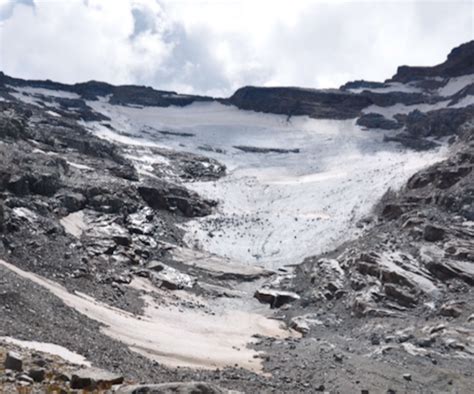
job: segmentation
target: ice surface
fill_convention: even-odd
[[[417,170],[443,158],[443,149],[422,153],[404,150],[397,144],[383,142],[383,132],[379,130],[365,131],[355,124],[355,120],[328,120],[294,117],[288,122],[285,116],[244,111],[217,103],[196,103],[183,108],[177,107],[159,108],[155,107],[137,108],[114,106],[103,100],[88,103],[112,119],[111,124],[116,131],[97,123],[85,124],[100,136],[118,142],[139,147],[157,146],[209,155],[227,165],[229,175],[215,182],[197,182],[187,185],[205,196],[219,200],[220,204],[215,214],[188,222],[185,226],[187,233],[185,239],[188,245],[243,263],[263,265],[268,268],[297,263],[307,256],[325,251],[357,235],[356,222],[369,213],[373,206],[389,187],[398,188]],[[238,145],[285,149],[299,149],[300,153],[249,153],[234,149]],[[152,167],[142,168],[155,159],[143,157],[136,160],[137,167],[152,172]],[[160,134],[157,130],[164,130],[192,133],[193,137]],[[205,145],[220,149],[223,153],[203,151],[198,148]]]

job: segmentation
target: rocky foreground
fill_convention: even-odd
[[[228,99],[189,96],[134,86],[114,86],[97,82],[67,85],[46,81],[26,81],[0,75],[0,386],[3,392],[73,392],[81,389],[125,393],[326,392],[470,392],[473,381],[474,339],[474,104],[474,41],[453,50],[445,63],[431,68],[403,67],[386,83],[356,81],[331,92],[294,88],[242,88]],[[128,146],[107,141],[92,132],[88,122],[97,122],[110,130],[112,121],[93,104],[105,96],[112,105],[151,107],[185,106],[195,102],[218,102],[248,110],[281,114],[289,118],[304,115],[315,118],[354,119],[361,126],[386,133],[386,144],[399,143],[407,149],[424,151],[447,147],[446,159],[415,173],[401,190],[388,190],[371,214],[357,224],[362,235],[327,252],[275,270],[249,266],[184,243],[184,224],[192,218],[211,216],[220,203],[190,190],[189,184],[219,179],[227,175],[225,166],[205,154],[215,148],[203,146],[202,155],[159,147]],[[251,154],[300,154],[296,149],[236,145],[236,149]],[[146,152],[161,159],[140,171],[134,158]],[[167,137],[193,138],[193,133],[149,129],[142,133],[158,133]]]

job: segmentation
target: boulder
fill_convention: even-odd
[[[3,232],[5,226],[4,225],[4,224],[6,220],[6,216],[4,206],[2,202],[0,202],[0,232]]]
[[[8,352],[4,363],[5,369],[8,369],[18,371],[22,371],[23,367],[23,359],[21,355],[15,352],[11,351],[9,352]]]
[[[173,383],[152,384],[125,386],[118,388],[115,392],[119,394],[166,394],[238,394],[238,391],[230,391],[217,386],[211,383],[203,382],[171,382]]]
[[[265,303],[270,304],[271,308],[278,308],[285,304],[293,302],[301,298],[298,294],[292,292],[273,289],[263,288],[258,290],[254,293],[254,297],[258,299],[261,303]]]
[[[66,208],[69,213],[72,213],[80,210],[84,208],[86,204],[86,200],[85,196],[80,193],[69,192],[59,196],[59,199],[64,207]]]
[[[31,385],[35,382],[34,381],[31,377],[26,374],[21,374],[16,377],[17,382],[21,385],[26,385],[24,386]]]
[[[158,184],[151,186],[141,186],[138,188],[138,192],[146,203],[153,209],[166,210],[173,212],[177,212],[187,217],[199,217],[209,215],[212,211],[212,207],[216,205],[215,202],[201,199],[197,194],[189,191],[184,188],[172,185],[162,184]]]
[[[457,317],[461,316],[462,312],[462,310],[461,305],[454,303],[446,303],[441,306],[439,311],[440,315],[444,316],[457,318]]]
[[[148,268],[151,272],[150,276],[153,281],[158,283],[160,287],[166,288],[170,290],[175,290],[189,288],[193,288],[195,281],[195,279],[189,275],[185,274],[174,268],[157,261],[152,261],[148,266]]]
[[[18,196],[22,196],[26,195],[30,193],[29,181],[28,176],[24,175],[14,174],[16,175],[12,175],[6,184],[6,188],[12,193]]]
[[[110,173],[117,177],[132,181],[138,181],[139,179],[137,171],[133,165],[119,165],[115,166],[110,166],[108,169]]]
[[[383,208],[382,212],[382,216],[387,219],[390,220],[394,220],[399,218],[403,213],[403,209],[400,205],[396,204],[386,204]]]
[[[311,314],[306,315],[298,316],[292,318],[290,322],[290,327],[296,331],[302,333],[300,334],[306,335],[310,330],[312,326],[321,325],[325,324],[317,318],[317,315]]]
[[[96,368],[87,368],[85,369],[80,369],[72,373],[71,378],[70,387],[73,389],[80,389],[92,391],[93,390],[108,390],[111,386],[123,383],[124,379],[122,375],[117,374]]]
[[[437,226],[431,225],[426,225],[423,232],[423,237],[426,241],[430,242],[434,242],[441,241],[445,237],[446,231],[442,228]]]
[[[412,307],[417,304],[416,298],[406,290],[401,287],[391,283],[386,283],[384,286],[384,291],[388,298],[392,299],[400,305],[407,307]]]
[[[46,375],[46,370],[43,368],[36,368],[34,369],[30,369],[28,373],[29,377],[30,377],[36,382],[41,382],[45,379]]]
[[[152,222],[154,215],[152,210],[148,207],[145,207],[132,214],[128,215],[126,219],[127,227],[128,231],[135,234],[149,235],[153,233],[155,226]]]
[[[47,196],[53,196],[56,192],[61,186],[59,178],[57,175],[49,174],[33,174],[30,178],[30,188],[31,192],[35,194]]]

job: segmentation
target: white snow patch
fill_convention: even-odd
[[[51,97],[65,98],[74,99],[79,99],[80,97],[78,94],[70,92],[59,90],[48,89],[42,88],[27,87],[7,86],[11,89],[13,89],[22,94],[31,96],[40,95]]]
[[[61,225],[63,226],[66,232],[72,235],[77,238],[80,238],[83,232],[87,227],[87,223],[85,222],[84,211],[78,211],[68,215],[64,217],[60,220]]]
[[[38,148],[35,148],[31,151],[34,153],[38,153],[51,156],[57,156],[58,154],[58,153],[50,151],[47,151],[47,152],[43,150]],[[32,141],[31,139],[30,141]]]
[[[32,341],[26,341],[4,336],[5,337],[0,337],[0,341],[27,349],[38,351],[58,356],[70,363],[78,365],[90,367],[91,363],[84,357],[78,354],[73,352],[62,346],[55,344],[42,342]]]
[[[57,117],[61,117],[61,115],[53,111],[49,110],[45,112],[52,116]]]
[[[130,349],[152,359],[169,366],[183,366],[196,368],[213,369],[236,365],[257,372],[262,371],[261,358],[255,358],[259,353],[246,346],[253,341],[253,334],[283,338],[291,335],[288,331],[281,328],[279,322],[256,313],[247,312],[233,308],[223,308],[214,315],[192,309],[183,314],[177,305],[166,306],[154,302],[151,297],[145,296],[146,307],[145,316],[138,316],[95,300],[81,293],[71,294],[62,286],[33,273],[25,271],[0,259],[0,265],[25,278],[31,280],[46,289],[59,298],[68,306],[86,316],[103,324],[101,332],[128,345]],[[183,291],[174,291],[174,296],[193,297],[202,304],[207,301]],[[147,289],[154,291],[160,291],[148,284]],[[139,283],[133,284],[143,289]],[[159,295],[165,297],[166,291]],[[219,300],[215,302],[228,302],[225,300]]]
[[[450,96],[455,94],[470,84],[474,84],[474,74],[469,74],[471,75],[466,75],[458,77],[450,78],[447,84],[438,90],[438,94],[441,96]]]
[[[37,216],[34,212],[27,208],[23,207],[15,207],[17,208],[13,208],[13,212],[16,216],[27,220],[31,222],[32,222],[36,221],[37,217]]]
[[[72,161],[67,161],[68,164],[72,167],[82,170],[90,170],[88,171],[95,170],[92,167],[85,165],[77,163],[71,162]]]
[[[412,105],[396,104],[392,106],[385,107],[381,107],[376,105],[371,105],[361,111],[364,113],[377,113],[382,115],[388,118],[393,118],[397,114],[407,114],[415,110],[418,110],[422,112],[428,112],[434,110],[442,109],[447,107],[450,101],[446,100],[447,101],[441,101],[437,103],[433,104],[418,104]],[[458,105],[461,106],[466,106],[464,105]]]
[[[39,107],[41,107],[41,105],[39,105],[39,100],[38,100],[31,96],[25,93],[22,93],[10,92],[10,95],[17,99],[18,100],[24,102],[24,103],[33,105]]]
[[[455,104],[448,107],[451,108],[461,108],[466,107],[472,105],[474,105],[474,95],[467,95],[461,99]]]

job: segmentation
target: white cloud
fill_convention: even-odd
[[[8,74],[31,78],[48,78],[68,82],[96,79],[117,83],[141,83],[165,89],[206,94],[226,95],[242,85],[294,85],[314,87],[336,87],[348,80],[361,79],[381,80],[391,76],[399,64],[431,65],[442,61],[451,48],[473,38],[472,2],[468,1],[353,1],[333,0],[329,2],[314,0],[285,1],[279,0],[74,0],[36,0],[32,8],[30,0],[16,0],[17,6],[11,1],[0,0],[0,15],[4,8],[6,17],[0,25],[0,68]]]
[[[124,1],[104,0],[90,0],[86,2],[78,0],[60,1],[35,0],[35,8],[18,3],[10,17],[1,28],[1,67],[5,72],[26,77],[49,78],[70,82],[94,78],[119,83],[132,83],[138,77],[145,78],[153,73],[155,68],[168,56],[173,45],[164,41],[162,28],[155,31],[148,30],[130,39],[134,31],[133,9],[144,10],[156,20],[160,20],[162,11],[156,2],[143,0]]]

